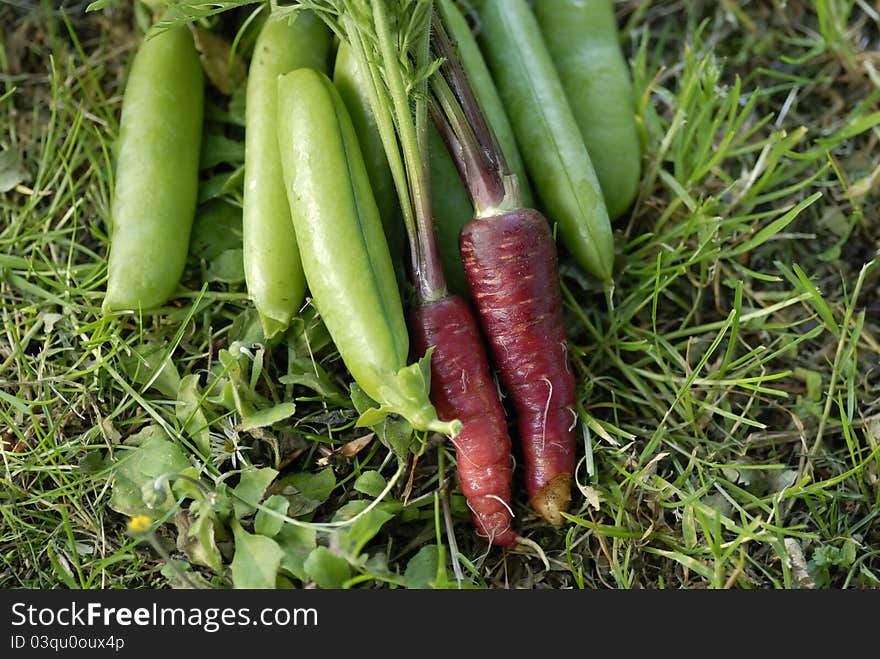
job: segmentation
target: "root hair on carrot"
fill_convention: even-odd
[[[542,452],[547,445],[547,415],[550,411],[550,401],[553,400],[553,384],[548,378],[541,378],[551,390],[547,392],[547,401],[544,405],[544,414],[541,418],[541,450]]]
[[[476,514],[474,520],[479,520],[478,524],[482,533],[480,535],[488,540],[490,544],[494,544],[495,537],[502,535],[512,528],[511,524],[508,522],[506,526],[502,529],[490,529],[486,528],[482,515]],[[511,518],[515,517],[512,507],[502,498],[494,494],[488,494],[481,497],[485,499],[492,499],[501,503],[508,512]],[[466,504],[472,513],[478,513],[469,500],[466,500]]]
[[[498,501],[507,509],[511,516],[511,517],[515,517],[515,514],[511,506],[502,498],[497,495],[493,494],[488,494],[490,495],[486,495],[486,498],[494,499]]]
[[[513,552],[530,556],[534,556],[541,560],[546,571],[550,569],[550,565],[545,553],[539,544],[532,540],[521,536],[517,540],[517,544],[516,548],[512,549]]]

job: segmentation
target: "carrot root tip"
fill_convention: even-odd
[[[556,527],[561,526],[565,520],[561,513],[568,511],[571,501],[571,474],[561,473],[549,481],[532,497],[530,502],[534,510],[549,523]]]

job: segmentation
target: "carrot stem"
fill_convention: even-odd
[[[445,80],[437,75],[431,84],[435,99],[432,105],[432,116],[442,137],[446,143],[461,177],[467,188],[479,215],[485,214],[487,209],[496,209],[504,203],[506,192],[504,182],[497,166],[488,156],[488,152],[482,148],[475,133]]]
[[[435,14],[433,25],[434,42],[444,62],[442,68],[448,72],[448,82],[481,148],[484,158],[500,178],[509,174],[511,170],[498,141],[487,121],[465,72],[463,66],[447,33],[439,14]]]
[[[434,233],[427,174],[427,160],[421,157],[420,144],[426,143],[426,137],[419,138],[416,123],[423,123],[422,134],[426,132],[426,120],[419,121],[419,116],[426,117],[426,105],[424,89],[421,94],[416,94],[412,111],[409,97],[399,67],[391,65],[383,67],[394,111],[396,126],[407,172],[409,186],[407,195],[412,205],[415,222],[416,241],[410,241],[416,245],[412,258],[413,277],[420,300],[429,301],[444,297],[447,289]],[[399,60],[399,52],[390,30],[388,17],[383,2],[373,2],[372,7],[379,48],[384,61],[390,62]],[[424,88],[425,83],[418,83]]]

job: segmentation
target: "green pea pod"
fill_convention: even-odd
[[[249,69],[246,93],[245,169],[243,204],[243,255],[247,290],[260,316],[265,337],[270,338],[285,330],[303,303],[306,285],[284,187],[277,141],[277,77],[302,66],[326,71],[328,67],[331,36],[323,21],[310,12],[300,12],[291,25],[287,18],[266,20],[258,35]]]
[[[630,72],[622,51],[612,0],[555,0],[551,2],[535,2],[534,11],[594,165],[611,219],[620,216],[633,202],[637,193],[641,174],[641,148],[637,126],[635,101]]]
[[[122,103],[111,218],[107,289],[102,306],[104,312],[123,311],[145,311],[161,306],[172,296],[179,283],[185,267],[198,193],[199,160],[203,120],[204,88],[203,72],[190,30],[184,26],[148,35],[137,49],[128,77]]]
[[[581,267],[604,281],[611,279],[614,254],[613,233],[599,182],[583,139],[535,17],[526,0],[485,0],[480,7],[481,24],[479,42],[509,117],[535,190],[552,220],[558,223],[563,244]]]
[[[393,264],[354,127],[337,89],[326,75],[305,67],[281,76],[278,81],[278,139],[287,196],[309,291],[341,357],[354,380],[380,407],[362,415],[358,423],[373,426],[384,414],[396,413],[406,418],[414,428],[455,435],[461,424],[440,422],[428,396],[430,377],[426,361],[408,365],[409,338]]]
[[[500,146],[511,172],[518,177],[521,204],[526,207],[534,207],[533,195],[524,164],[508,116],[475,37],[464,16],[452,0],[441,0],[438,4],[443,16],[443,23],[457,49],[460,60],[479,104]]]
[[[367,168],[369,178],[383,224],[393,262],[402,266],[406,246],[404,229],[393,179],[374,114],[371,109],[368,93],[350,48],[345,42],[340,42],[336,55],[333,74],[333,80],[345,104],[353,123]]]

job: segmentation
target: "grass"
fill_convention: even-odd
[[[115,319],[102,318],[113,149],[127,61],[136,42],[136,19],[118,2],[90,14],[75,2],[64,12],[46,12],[47,2],[0,7],[0,429],[1,441],[0,586],[37,588],[151,588],[269,584],[283,587],[680,588],[877,588],[880,584],[880,393],[877,286],[880,77],[875,49],[880,19],[868,2],[827,0],[814,2],[620,2],[616,7],[636,89],[645,155],[641,191],[632,211],[616,223],[617,264],[613,291],[603,291],[562,255],[566,318],[580,393],[579,495],[563,529],[549,529],[530,514],[522,494],[514,501],[521,532],[543,548],[544,556],[488,549],[475,538],[454,477],[454,452],[431,436],[418,459],[399,464],[389,447],[409,437],[398,423],[368,431],[357,428],[347,375],[320,323],[307,311],[281,343],[263,346],[254,333],[253,317],[235,261],[235,211],[240,205],[240,98],[212,90],[208,127],[215,150],[203,172],[201,221],[179,297],[157,314]],[[144,470],[168,466],[145,449],[169,441],[182,460],[165,482],[147,481],[160,513],[140,519],[133,504],[143,493],[118,458],[137,455]],[[203,19],[203,24],[232,40],[251,7]],[[254,568],[263,561],[278,568],[267,576]],[[219,239],[210,222],[230,228]],[[248,31],[235,42],[246,50]]]

